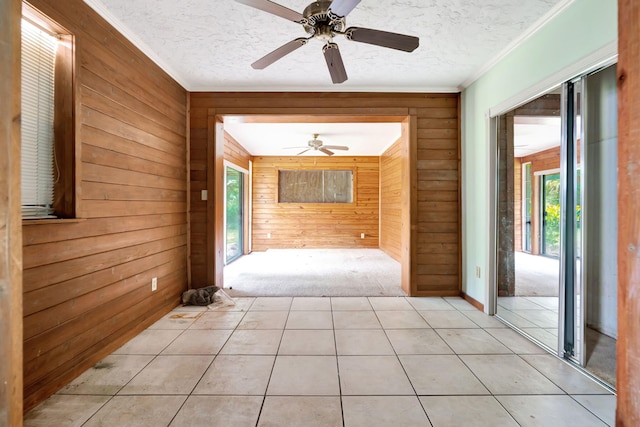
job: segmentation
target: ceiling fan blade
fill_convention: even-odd
[[[349,150],[349,147],[345,146],[329,145],[324,145],[323,148],[337,150]]]
[[[310,150],[310,148],[308,148],[304,150],[301,152],[296,154],[299,155],[304,154],[306,152]]]
[[[419,38],[412,36],[389,32],[372,29],[356,27],[346,29],[345,34],[348,39],[354,41],[390,48],[407,52],[413,52],[419,45]]]
[[[330,151],[325,148],[319,148],[318,151],[320,151],[330,156],[334,155],[334,153]]]
[[[283,57],[299,48],[307,43],[309,39],[303,38],[298,38],[291,41],[282,46],[268,54],[250,65],[255,69],[263,69],[272,64]]]
[[[339,49],[337,44],[333,43],[328,43],[323,47],[323,51],[327,64],[332,80],[334,84],[338,84],[342,83],[347,80],[347,76],[346,72]]]
[[[236,2],[261,10],[283,18],[297,23],[301,23],[305,20],[303,16],[299,13],[281,5],[268,0],[236,0]]]
[[[339,17],[345,17],[359,4],[361,0],[334,0],[331,4],[330,8],[330,12],[332,12]]]

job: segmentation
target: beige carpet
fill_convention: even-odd
[[[533,255],[521,252],[515,252],[515,296],[542,296],[547,297],[558,296],[559,290],[559,263],[558,259],[537,255]]]
[[[401,267],[399,263],[378,249],[273,249],[263,252],[255,252],[240,258],[225,267],[224,273],[225,289],[229,295],[236,297],[241,296],[406,296],[400,286]]]

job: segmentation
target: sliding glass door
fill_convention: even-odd
[[[227,264],[241,256],[244,251],[244,187],[244,174],[240,171],[233,168],[227,165],[226,170],[225,225],[225,247],[226,253],[225,263]]]
[[[542,247],[544,255],[555,257],[559,257],[560,245],[560,173],[542,175],[542,204],[543,209],[542,216]]]
[[[565,149],[563,191],[566,195],[563,210],[563,249],[564,258],[561,264],[564,302],[561,306],[563,323],[560,338],[565,356],[594,373],[606,382],[615,386],[615,352],[617,333],[617,106],[616,74],[615,65],[565,84],[567,100],[567,127],[567,137]]]
[[[496,315],[513,327],[559,355],[583,367],[615,388],[617,321],[617,99],[615,65],[566,82],[562,87],[495,118],[496,168],[497,191],[496,204]],[[521,170],[524,177],[514,180],[514,171]],[[523,239],[518,238],[521,229]],[[556,122],[557,128],[549,127]]]

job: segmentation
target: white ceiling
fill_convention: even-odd
[[[574,0],[364,0],[347,16],[347,26],[357,26],[418,36],[421,44],[413,53],[407,53],[350,41],[339,35],[333,40],[339,44],[349,79],[340,85],[332,84],[321,49],[321,42],[314,40],[263,70],[254,70],[250,64],[289,41],[307,35],[300,25],[230,0],[83,0],[88,4],[189,91],[363,91],[386,92],[459,92]],[[284,146],[304,146],[314,133],[320,133],[325,144],[350,146],[348,153],[336,151],[336,155],[378,155],[399,137],[399,126],[395,124],[372,123],[360,124],[255,124],[228,123],[227,131],[254,155],[292,155],[297,150],[276,148]],[[276,0],[281,5],[302,13],[311,0]]]
[[[552,148],[560,145],[561,139],[561,119],[559,116],[555,117],[514,116],[514,157],[522,157]]]
[[[265,156],[274,155],[295,155],[303,151],[315,133],[319,134],[318,139],[322,140],[324,145],[344,145],[349,147],[349,151],[332,150],[336,156],[379,156],[401,136],[401,123],[243,123],[232,120],[225,120],[224,126],[225,130],[254,156],[261,155]],[[311,149],[303,155],[312,156],[325,155]],[[297,149],[285,147],[299,147]]]
[[[341,85],[332,85],[321,49],[321,42],[314,40],[264,70],[252,70],[251,63],[289,41],[306,35],[301,25],[230,0],[84,0],[171,75],[189,91],[330,91],[458,91],[475,79],[493,63],[573,0],[364,0],[347,16],[347,26],[358,26],[418,36],[421,44],[412,54],[350,41],[339,35],[334,40],[339,44],[349,79]],[[276,0],[282,5],[301,13],[311,0]]]

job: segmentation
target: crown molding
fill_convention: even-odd
[[[474,83],[506,57],[534,35],[541,29],[554,19],[576,1],[574,0],[563,0],[557,4],[548,12],[539,19],[523,33],[506,46],[503,50],[483,66],[479,68],[477,72],[472,75],[459,86],[458,90],[462,91]]]

